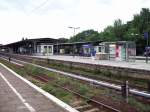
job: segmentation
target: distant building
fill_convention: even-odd
[[[3,51],[3,47],[2,46],[4,45],[0,44],[0,51]]]
[[[35,39],[27,39],[20,41],[12,43],[5,45],[4,45],[0,48],[3,48],[5,52],[17,54],[35,55],[51,55],[55,54],[68,55],[74,55],[87,56],[91,56],[91,53],[93,49],[94,51],[93,47],[99,45],[100,42],[101,44],[101,41],[91,42],[82,42],[66,43],[62,43],[63,41],[57,39],[47,38],[39,38]]]
[[[53,44],[57,43],[58,41],[57,39],[47,38],[39,38],[37,39],[27,39],[20,41],[12,43],[5,45],[2,46],[5,51],[6,52],[18,54],[36,55],[52,55],[53,53]]]
[[[54,52],[55,54],[68,55],[85,56],[91,56],[91,53],[95,50],[95,46],[97,46],[103,41],[93,41],[95,42],[90,41],[88,42],[81,42],[67,43],[60,43],[54,44]]]
[[[13,43],[5,45],[0,46],[1,51],[4,52],[19,54],[32,55],[41,55],[45,56],[54,55],[64,55],[81,56],[96,57],[94,58],[99,59],[116,60],[121,61],[127,61],[130,59],[134,59],[134,58],[136,55],[136,47],[135,42],[127,41],[108,42],[97,41],[93,42],[83,42],[65,43],[61,43],[64,42],[58,39],[46,38],[38,38],[36,39],[27,39]]]

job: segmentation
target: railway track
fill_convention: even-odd
[[[58,87],[68,92],[72,93],[81,99],[77,101],[73,101],[75,102],[71,103],[71,106],[80,112],[121,112],[121,111],[112,107],[101,102],[97,101],[93,99],[91,99],[80,94],[70,89],[57,84],[53,85],[57,87]],[[45,83],[48,83],[50,80],[48,76],[31,76],[34,78]],[[10,61],[10,63],[15,64],[17,66],[23,67],[23,64],[15,62],[16,61]],[[86,102],[85,104],[85,100],[88,100],[87,104]],[[5,60],[9,61],[6,59],[5,59]]]
[[[39,58],[37,57],[32,57],[24,55],[20,55],[14,54],[11,56],[17,59],[29,62],[31,62],[31,63],[36,60],[36,61],[40,63],[41,66],[44,66],[43,63],[47,63],[48,61],[48,59]],[[85,76],[92,79],[94,79],[99,80],[110,83],[118,85],[122,85],[124,83],[121,81],[109,79],[107,78],[108,79],[101,77],[96,77],[96,78],[92,76]],[[134,85],[129,83],[129,87],[135,89],[142,91],[146,91],[149,89],[146,87]],[[68,72],[72,74],[77,74],[84,77],[84,74],[74,72],[70,71]],[[9,57],[11,55],[5,54],[4,55]]]
[[[81,97],[79,98],[84,99],[82,100],[79,100],[74,102],[70,105],[79,111],[82,112],[121,112],[121,111],[112,107],[101,102],[97,101],[93,99],[91,99],[80,94],[70,89],[57,84],[55,84],[55,86],[61,88],[66,91],[72,93],[78,97]],[[48,83],[49,81],[49,77],[43,76],[33,76],[34,78],[39,80],[45,83]],[[88,101],[86,104],[85,104],[84,100],[89,100]]]
[[[33,58],[26,56],[22,56],[18,55],[20,56],[16,55],[12,55],[12,59],[15,59],[13,60],[18,62],[30,64],[34,66],[38,67],[54,72],[62,74],[66,76],[67,76],[80,80],[85,81],[97,86],[102,86],[113,89],[120,91],[121,91],[121,86],[116,84],[111,83],[103,81],[99,81],[92,79],[81,76],[76,75],[71,73],[69,73],[62,71],[51,68],[48,68],[40,65],[34,64],[32,62]],[[150,93],[148,93],[148,92],[135,89],[129,89],[129,92],[134,95],[139,96],[150,99]],[[44,60],[44,59],[34,58],[36,60],[43,62]],[[6,55],[4,56],[8,56],[10,55]]]
[[[79,100],[79,101],[77,101],[72,104],[71,104],[74,107],[80,110],[81,109],[81,112],[105,112],[106,110],[105,111],[101,111],[101,109],[103,110],[102,108],[99,108],[97,109],[97,106],[94,106],[94,105],[99,105],[99,107],[103,107],[103,108],[106,108],[108,106],[106,105],[106,107],[105,106],[103,107],[103,104],[96,104],[101,102],[96,102],[96,103],[94,103],[94,105],[93,105],[93,103],[85,104],[83,102]],[[17,60],[15,59],[14,60],[12,59],[12,63],[17,65],[21,64],[22,65],[26,63],[31,64],[27,62],[23,62],[26,61],[25,59],[24,61]],[[72,92],[72,93],[75,91],[72,91],[67,88],[62,87],[60,85],[56,85],[56,86],[66,90],[66,91],[69,91]],[[40,77],[40,80],[46,81],[46,77]],[[115,109],[114,112],[120,112],[119,110]],[[40,60],[41,62],[45,62],[45,60]],[[112,110],[111,109],[110,110],[108,109],[109,111],[113,111],[113,109]],[[73,93],[76,94],[78,96],[78,93],[77,94],[76,93]],[[36,66],[41,68],[40,66]],[[90,106],[86,106],[86,105],[90,105]],[[50,80],[47,80],[47,82]],[[88,111],[88,110],[91,110],[91,111]],[[91,104],[93,105],[92,107]],[[115,110],[117,110],[117,111],[115,111]],[[45,69],[45,66],[44,69]],[[76,107],[79,107],[79,108]],[[17,64],[17,63],[19,63]],[[82,109],[82,108],[84,108]],[[98,110],[98,109],[100,109]],[[29,59],[29,58],[28,58]],[[32,59],[32,58],[31,59]],[[50,70],[51,71],[51,70]],[[55,72],[55,71],[54,71]],[[84,97],[84,96],[83,96]],[[149,97],[148,97],[149,98]],[[90,99],[89,100],[90,100]],[[93,101],[92,101],[93,102]]]

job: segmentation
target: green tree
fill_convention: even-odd
[[[60,43],[65,43],[69,41],[69,39],[63,38],[59,38],[58,41],[62,42]]]
[[[124,25],[121,19],[119,19],[115,20],[113,25],[112,26],[108,26],[101,32],[100,33],[96,31],[92,30],[87,30],[77,34],[69,39],[69,42],[77,42],[94,41],[128,41],[134,41],[136,42],[137,50],[137,54],[143,54],[144,50],[144,48],[146,45],[146,41],[143,36],[144,31],[145,32],[149,32],[149,37],[150,35],[150,12],[149,8],[142,8],[142,9],[139,14],[137,14],[133,15],[133,20],[129,21],[125,24]]]
[[[113,28],[114,35],[117,39],[117,40],[121,41],[126,39],[124,37],[123,39],[125,32],[125,26],[122,22],[122,20],[118,19],[114,21],[114,25]]]
[[[74,36],[70,38],[69,42],[81,42],[92,41],[96,41],[100,39],[99,37],[99,33],[98,32],[91,29],[92,30],[87,30],[77,34],[77,35]]]
[[[114,34],[113,30],[114,30],[113,26],[107,26],[104,30],[104,31],[100,33],[101,37],[103,41],[116,41],[117,39]]]

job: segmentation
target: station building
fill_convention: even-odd
[[[136,47],[135,42],[127,41],[109,42],[98,41],[90,42],[80,42],[68,43],[64,43],[61,41],[57,39],[47,38],[38,38],[36,39],[27,39],[13,43],[5,45],[0,46],[1,53],[2,52],[4,52],[18,54],[42,56],[57,55],[72,55],[79,56],[94,57],[95,59],[102,60],[110,60],[127,61],[132,60],[135,58],[136,54]]]
[[[2,51],[3,51],[16,54],[34,55],[47,55],[45,54],[52,55],[53,53],[53,44],[57,43],[58,41],[57,39],[47,38],[40,38],[36,39],[27,39],[20,41],[12,43],[5,45],[4,45],[1,47]]]

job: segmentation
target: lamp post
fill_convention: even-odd
[[[68,28],[73,29],[74,31],[73,36],[75,36],[75,30],[80,28],[81,27],[73,27],[69,26]]]
[[[73,32],[74,30],[73,36],[75,36],[75,31],[81,27],[73,27],[69,26],[68,28],[73,29]],[[75,50],[76,46],[74,45],[73,50],[73,58],[75,54],[74,48]]]

